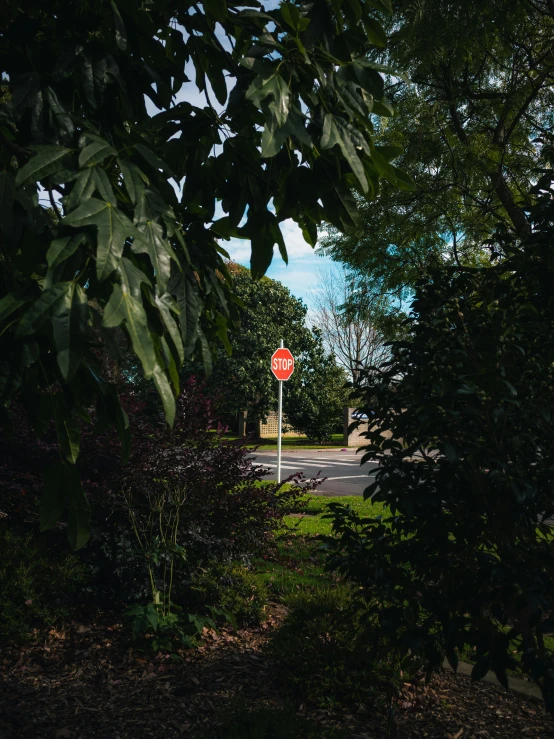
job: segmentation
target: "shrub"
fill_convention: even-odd
[[[531,213],[532,234],[521,244],[506,234],[499,234],[500,252],[510,255],[505,261],[486,269],[439,268],[418,286],[406,341],[392,345],[392,363],[366,380],[364,412],[374,411],[375,426],[367,432],[366,454],[381,463],[374,482],[365,493],[387,507],[384,519],[362,519],[335,505],[336,546],[330,563],[357,585],[365,613],[367,639],[380,638],[390,651],[440,670],[445,654],[455,668],[460,650],[475,650],[474,680],[484,676],[490,668],[507,687],[507,669],[524,669],[540,686],[548,709],[554,713],[554,655],[543,638],[554,630],[554,550],[551,523],[554,512],[554,412],[554,260],[554,192],[552,170],[547,170],[537,187],[537,204]]]
[[[175,590],[181,602],[190,589],[196,571],[217,562],[245,561],[264,547],[297,499],[314,486],[297,478],[292,485],[262,482],[264,474],[252,463],[251,450],[243,442],[227,440],[215,417],[214,402],[206,394],[203,384],[193,378],[187,382],[179,399],[176,426],[168,431],[156,394],[148,391],[136,378],[132,367],[126,367],[125,374],[134,380],[120,386],[122,402],[136,432],[129,465],[121,465],[118,439],[103,426],[92,410],[95,432],[89,424],[83,430],[79,462],[84,488],[92,505],[92,535],[88,545],[78,553],[91,575],[83,587],[95,604],[111,607],[150,600],[152,589],[147,564],[152,564],[155,589],[163,591],[163,573],[168,553],[159,553],[160,520],[151,520],[153,511],[160,503],[170,518],[174,513],[170,497],[176,492],[183,496],[176,542],[182,555],[175,571]],[[46,427],[42,442],[37,442],[25,413],[14,406],[12,436],[0,435],[0,511],[9,515],[9,520],[28,527],[23,521],[38,522],[36,503],[42,493],[42,472],[58,454],[54,431]],[[130,513],[140,526],[152,524],[147,547],[152,558],[147,561],[131,525]],[[57,527],[62,532],[67,524],[63,520]]]
[[[140,557],[144,557],[149,546],[150,561],[164,568],[168,557],[154,550],[168,538],[163,529],[175,524],[174,545],[179,548],[179,566],[175,573],[180,582],[175,591],[192,581],[195,571],[211,563],[245,559],[262,550],[294,503],[316,485],[309,483],[303,484],[299,478],[287,485],[274,482],[261,483],[265,472],[255,465],[250,450],[243,442],[227,440],[213,418],[213,403],[194,379],[188,382],[178,402],[178,414],[174,429],[164,433],[145,434],[124,481],[127,510],[134,522],[134,527],[148,532],[151,543],[141,547]],[[161,512],[152,518],[153,508]]]
[[[141,602],[150,597],[151,587],[147,564],[153,565],[157,590],[163,591],[163,572],[168,552],[159,556],[160,530],[176,512],[171,500],[176,492],[182,497],[176,543],[181,553],[175,574],[174,593],[181,604],[198,568],[206,568],[209,563],[246,559],[263,547],[295,501],[315,486],[297,479],[293,485],[262,482],[263,474],[253,463],[250,449],[241,441],[229,441],[215,418],[215,402],[206,394],[203,383],[191,378],[185,385],[179,400],[175,427],[168,431],[156,401],[139,384],[140,394],[132,392],[122,393],[122,402],[138,434],[133,441],[131,462],[123,468],[111,451],[114,441],[111,433],[85,439],[81,463],[86,464],[85,487],[92,504],[92,537],[82,555],[93,572],[94,600],[112,606],[114,601]],[[141,529],[153,526],[148,535],[149,561],[145,559],[144,547],[139,547],[130,516]],[[160,520],[151,520],[153,510],[160,506],[165,512]]]
[[[39,551],[31,534],[18,534],[8,528],[7,521],[0,525],[0,638],[21,641],[27,639],[33,627],[45,625],[52,625],[67,617],[76,601],[74,597],[86,579],[85,569],[76,556],[65,552],[57,552],[50,548],[43,552]]]
[[[287,386],[285,409],[287,420],[294,429],[304,434],[310,439],[320,443],[328,441],[337,430],[342,433],[343,413],[344,408],[348,403],[348,393],[345,388],[347,376],[344,370],[336,364],[335,355],[327,356],[324,352],[319,331],[315,333],[318,342],[315,351],[298,366]]]
[[[314,592],[299,592],[287,597],[286,602],[290,612],[284,624],[273,636],[269,647],[271,655],[277,658],[284,684],[297,696],[309,700],[323,708],[335,703],[360,704],[384,692],[391,693],[400,677],[399,666],[388,659],[377,661],[360,638],[359,614],[352,613],[352,587],[342,584],[334,587],[320,587]]]
[[[229,565],[216,565],[202,572],[196,577],[191,589],[192,607],[203,612],[210,607],[217,607],[233,615],[239,625],[251,626],[260,623],[264,615],[264,611],[268,598],[268,592],[266,586],[258,580],[255,574],[242,565],[236,563]]]

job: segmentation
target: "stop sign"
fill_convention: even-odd
[[[281,381],[285,381],[290,378],[294,371],[294,359],[288,348],[280,348],[273,353],[271,360],[271,369],[276,378]]]

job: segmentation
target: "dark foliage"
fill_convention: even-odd
[[[370,645],[361,638],[363,631],[360,627],[360,614],[352,609],[353,589],[347,585],[339,584],[333,587],[322,586],[312,591],[300,592],[287,597],[286,602],[289,613],[282,627],[272,635],[269,650],[276,663],[277,674],[291,697],[300,700],[306,700],[325,709],[336,705],[346,705],[353,708],[370,701],[375,705],[382,702],[380,697],[384,691],[392,696],[401,680],[399,665],[391,658],[373,652]]]
[[[246,410],[249,429],[258,433],[260,420],[265,420],[269,412],[277,408],[278,383],[271,371],[271,357],[282,339],[295,358],[295,371],[284,387],[283,400],[284,413],[290,425],[313,439],[324,440],[341,424],[344,395],[342,388],[344,380],[334,358],[326,353],[320,331],[308,327],[307,306],[282,284],[266,277],[255,282],[249,270],[232,262],[227,265],[232,277],[233,290],[243,303],[240,329],[230,335],[232,355],[220,350],[209,385],[220,402],[218,410],[236,426],[237,413]]]
[[[544,170],[536,190],[537,204],[529,213],[533,234],[520,244],[505,234],[497,235],[510,259],[490,269],[440,269],[418,286],[406,342],[392,344],[392,362],[367,380],[363,410],[375,412],[376,426],[367,433],[366,457],[380,460],[376,481],[365,492],[388,506],[384,519],[361,519],[340,506],[333,507],[334,528],[339,537],[329,564],[358,584],[366,615],[366,639],[382,638],[386,647],[434,669],[439,668],[445,655],[455,667],[461,649],[475,649],[475,680],[491,669],[505,686],[507,669],[521,669],[540,685],[548,709],[554,712],[554,657],[543,638],[554,631],[554,539],[552,535],[554,466],[554,291],[554,194],[552,169]]]
[[[341,433],[343,429],[343,409],[348,404],[347,377],[345,371],[337,365],[334,355],[327,355],[322,342],[321,333],[318,329],[312,329],[315,340],[313,350],[297,367],[291,379],[285,386],[286,402],[285,406],[287,422],[296,430],[306,435],[309,439],[322,443],[329,440],[334,433]]]
[[[190,591],[191,608],[199,612],[207,612],[211,606],[233,615],[236,622],[239,626],[251,626],[259,624],[262,620],[268,599],[268,589],[253,572],[240,564],[216,564],[205,570],[199,572]]]
[[[140,529],[148,534],[149,557],[160,557],[156,565],[160,578],[169,553],[161,545],[163,523],[149,522],[153,509],[159,507],[164,523],[177,514],[179,518],[175,551],[178,562],[173,600],[185,607],[196,570],[215,562],[223,563],[248,558],[261,549],[293,505],[297,505],[300,497],[316,487],[297,478],[292,486],[263,481],[264,472],[254,465],[250,450],[243,442],[227,440],[214,415],[215,403],[205,392],[203,383],[191,377],[178,400],[174,429],[167,430],[160,410],[128,398],[127,407],[135,404],[132,416],[137,434],[130,463],[124,468],[113,471],[111,480],[90,493],[95,509],[91,547],[84,549],[84,556],[98,568],[96,585],[108,600],[116,595],[128,600],[144,597],[151,589],[144,570],[144,552],[140,550],[130,523],[129,514],[133,515]]]
[[[76,555],[51,547],[43,547],[29,533],[22,534],[10,529],[7,521],[0,521],[0,640],[25,641],[34,627],[52,625],[66,617],[77,604],[87,578],[86,569]]]
[[[353,225],[357,209],[351,190],[375,194],[381,175],[406,186],[407,178],[389,162],[398,152],[373,146],[372,116],[390,116],[379,65],[364,58],[372,44],[387,43],[373,3],[286,3],[266,12],[259,2],[201,1],[137,3],[132,0],[86,0],[41,2],[30,0],[24,4],[2,2],[0,48],[0,423],[7,422],[12,401],[17,398],[26,408],[38,433],[53,421],[61,455],[46,472],[40,526],[51,529],[68,506],[68,534],[73,549],[84,545],[90,534],[90,510],[76,465],[80,452],[80,426],[92,407],[118,431],[125,460],[129,453],[129,424],[103,366],[106,357],[119,354],[113,330],[122,329],[146,379],[155,384],[169,425],[173,423],[179,391],[178,369],[186,358],[200,358],[208,372],[211,366],[210,343],[217,338],[228,348],[227,328],[237,320],[238,306],[230,286],[219,240],[240,237],[252,243],[252,273],[261,277],[272,261],[275,244],[288,260],[280,223],[288,218],[296,221],[313,247],[323,216],[342,229]],[[378,10],[392,12],[389,2],[379,1]]]
[[[128,465],[121,465],[117,437],[110,429],[84,433],[80,463],[84,488],[92,504],[92,537],[80,555],[90,574],[84,587],[94,604],[109,607],[150,597],[151,587],[145,567],[145,552],[141,551],[130,521],[131,511],[139,523],[147,521],[156,502],[162,500],[166,516],[174,512],[172,491],[182,491],[177,543],[179,557],[175,575],[174,601],[185,607],[195,599],[190,589],[198,569],[239,560],[244,562],[260,550],[292,506],[299,507],[301,495],[315,486],[299,481],[291,486],[263,481],[263,474],[252,462],[250,449],[240,442],[226,440],[214,416],[215,402],[205,394],[203,382],[191,378],[180,395],[175,427],[168,431],[156,393],[135,393],[131,385],[123,385],[121,391],[122,402],[133,423],[133,453]],[[63,519],[49,532],[40,533],[36,504],[40,495],[44,465],[58,453],[54,430],[47,441],[37,442],[24,413],[20,412],[10,438],[1,437],[0,498],[5,526],[27,538],[32,534],[42,547],[49,542],[62,548],[67,521]],[[149,541],[150,557],[157,546],[159,559],[154,567],[161,580],[167,555],[159,541],[159,527],[154,526]]]

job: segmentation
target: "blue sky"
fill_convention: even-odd
[[[266,276],[284,283],[297,298],[302,298],[309,308],[312,308],[312,297],[318,283],[318,275],[330,268],[332,263],[329,258],[316,255],[313,248],[305,242],[298,226],[291,219],[280,223],[289,258],[288,266],[283,262],[276,245],[274,249],[274,258]],[[175,102],[186,101],[201,108],[207,104],[204,93],[199,92],[194,82],[195,76],[189,62],[185,69],[191,81],[184,84],[176,97]],[[222,241],[221,246],[226,249],[233,260],[245,266],[250,267],[250,242],[233,238],[231,241]],[[278,7],[280,0],[265,0],[262,5],[266,11]],[[157,111],[149,99],[146,104],[153,114]],[[216,109],[222,108],[211,93],[212,103]],[[223,216],[219,203],[216,207],[216,218]],[[222,45],[227,46],[227,39],[221,34]],[[232,87],[234,80],[229,79],[228,86]]]
[[[288,266],[284,262],[275,246],[273,260],[267,273],[268,277],[280,281],[297,297],[302,298],[309,308],[313,308],[312,299],[318,284],[318,274],[331,268],[332,262],[328,257],[316,255],[313,248],[305,242],[298,226],[291,219],[280,224],[286,245],[289,258]],[[232,238],[230,241],[222,241],[220,245],[228,251],[233,260],[248,267],[250,262],[250,242]]]
[[[313,248],[305,242],[301,232],[297,225],[291,220],[282,222],[281,227],[287,249],[289,260],[288,267],[283,261],[276,246],[274,250],[274,258],[267,273],[268,277],[280,281],[297,297],[302,298],[309,308],[312,308],[312,298],[318,284],[318,275],[330,268],[332,263],[329,258],[316,255]],[[250,257],[250,242],[233,239],[228,242],[222,242],[222,246],[227,249],[232,259],[244,265],[249,267]],[[261,3],[267,11],[279,6],[279,0],[267,0]]]

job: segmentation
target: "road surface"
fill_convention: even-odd
[[[318,494],[343,496],[348,495],[362,495],[365,488],[375,480],[373,472],[377,469],[377,464],[369,462],[360,467],[361,454],[356,454],[355,450],[342,451],[331,449],[325,450],[298,450],[282,452],[281,479],[284,480],[289,476],[301,470],[308,479],[316,476],[328,478],[316,490]],[[258,451],[252,455],[256,463],[272,471],[265,479],[276,479],[277,457],[276,452]]]

